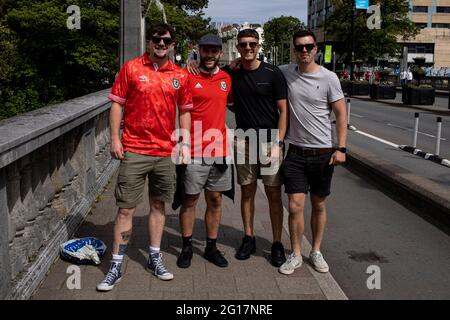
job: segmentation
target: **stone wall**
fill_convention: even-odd
[[[88,212],[97,195],[103,189],[119,163],[111,159],[109,151],[109,134],[108,119],[110,104],[106,97],[109,89],[100,92],[41,109],[0,122],[0,298],[19,299],[27,299],[38,285],[59,253],[59,245],[71,237]]]

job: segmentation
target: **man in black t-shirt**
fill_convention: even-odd
[[[236,258],[240,260],[247,260],[256,250],[256,244],[254,234],[254,224],[255,196],[257,188],[257,179],[261,178],[265,187],[265,192],[268,199],[273,238],[273,242],[271,250],[271,260],[273,265],[279,267],[286,261],[284,248],[281,242],[283,219],[283,208],[281,198],[281,187],[282,183],[280,168],[283,156],[284,140],[288,123],[287,86],[284,76],[278,67],[259,61],[257,57],[261,47],[259,43],[259,33],[252,29],[246,29],[239,32],[237,48],[241,56],[239,60],[239,68],[227,66],[222,69],[232,76],[233,111],[236,117],[235,146],[235,160],[238,182],[241,186],[241,211],[245,234],[241,245],[236,254]],[[190,62],[187,69],[196,75],[199,71],[197,62]],[[258,204],[257,208],[261,207],[265,208],[264,204]]]
[[[239,31],[237,48],[241,56],[240,61],[240,68],[234,69],[227,67],[223,69],[231,74],[233,85],[233,93],[234,109],[237,127],[235,133],[235,162],[237,170],[238,182],[241,186],[241,212],[243,220],[245,236],[236,255],[236,259],[247,260],[256,249],[254,233],[254,226],[255,196],[257,188],[257,179],[262,178],[268,200],[273,236],[271,258],[273,266],[280,266],[286,260],[281,238],[283,219],[283,208],[281,198],[281,178],[280,167],[283,155],[283,140],[286,133],[288,120],[287,101],[287,86],[282,72],[275,66],[259,61],[257,57],[261,47],[259,43],[259,35],[253,28]],[[257,207],[264,207],[260,203]]]

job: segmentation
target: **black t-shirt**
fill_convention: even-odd
[[[273,65],[263,62],[262,61],[258,69],[250,71],[241,68],[237,70],[231,70],[228,65],[222,69],[232,76],[234,109],[235,113],[237,129],[241,129],[245,130],[250,129],[278,129],[279,113],[277,102],[278,100],[287,99],[287,86],[286,81],[280,69]]]

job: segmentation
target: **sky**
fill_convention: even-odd
[[[306,24],[307,24],[307,0],[209,0],[208,8],[204,10],[205,14],[205,17],[211,17],[213,22],[232,22],[241,23],[246,22],[263,24],[274,17],[278,17],[282,15],[289,16],[293,16],[298,18]]]

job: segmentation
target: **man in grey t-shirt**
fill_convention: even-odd
[[[312,214],[311,221],[313,240],[312,248],[309,258],[314,268],[319,272],[328,272],[329,268],[320,251],[321,244],[325,228],[327,214],[326,209],[326,199],[329,195],[334,166],[344,163],[346,159],[347,116],[344,96],[337,75],[315,63],[314,59],[317,52],[316,38],[313,32],[307,31],[299,31],[293,35],[294,51],[298,63],[280,67],[287,81],[290,118],[289,129],[285,139],[289,146],[288,152],[282,167],[285,190],[289,198],[289,227],[291,244],[293,252],[279,269],[279,273],[292,274],[294,270],[302,265],[301,245],[304,229],[304,205],[307,192],[311,193]],[[330,116],[332,110],[336,117],[337,144],[333,144],[333,134]]]

